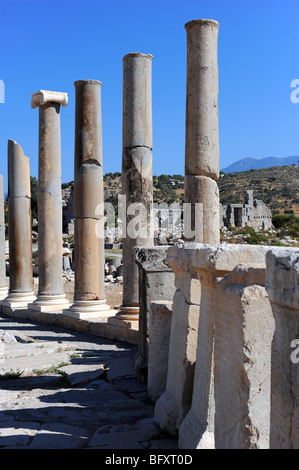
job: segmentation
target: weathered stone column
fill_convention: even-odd
[[[29,158],[25,156],[20,145],[10,139],[8,142],[8,222],[9,244],[9,275],[10,281],[8,297],[1,302],[3,314],[4,313],[12,317],[14,309],[27,307],[27,304],[35,300],[33,288],[32,238],[31,219],[31,200],[30,179]]]
[[[8,291],[8,287],[6,277],[6,272],[5,251],[5,226],[4,203],[4,196],[3,179],[3,175],[0,175],[0,300],[6,298]]]
[[[133,247],[153,245],[152,222],[153,187],[152,180],[152,105],[151,96],[152,92],[151,77],[152,55],[135,52],[124,56],[123,61],[123,137],[122,170],[123,220],[123,262],[123,302],[116,317],[125,321],[138,321],[139,309],[139,295],[138,268],[135,262]]]
[[[214,389],[216,380],[214,376],[215,370],[215,345],[218,340],[217,332],[215,333],[219,310],[222,306],[222,298],[217,295],[217,285],[223,277],[230,274],[239,264],[249,263],[253,266],[265,262],[267,247],[261,246],[239,245],[212,245],[190,244],[190,248],[181,253],[179,260],[183,261],[182,256],[189,251],[187,256],[201,286],[199,315],[197,327],[197,344],[195,366],[193,375],[184,379],[184,393],[180,399],[186,401],[191,390],[192,398],[191,407],[179,427],[179,447],[184,449],[199,448],[215,448],[215,416],[217,412],[215,405],[215,398]],[[240,341],[242,341],[242,334],[239,329],[241,336]],[[243,358],[237,358],[241,362]]]
[[[269,297],[275,322],[275,331],[272,344],[271,375],[271,414],[270,449],[299,449],[299,443],[299,252],[298,248],[274,248],[266,254],[266,287]]]
[[[187,81],[186,104],[186,130],[185,153],[185,199],[184,214],[185,238],[199,243],[220,243],[219,210],[219,191],[216,181],[219,177],[219,142],[218,119],[218,79],[217,46],[219,24],[215,20],[200,19],[188,22],[185,26],[187,33]],[[191,214],[191,230],[195,232],[194,238],[190,236],[187,230],[188,223],[187,212],[188,207]]]
[[[140,305],[139,322],[138,351],[134,364],[138,380],[145,383],[147,382],[148,364],[149,323],[149,318],[151,301],[156,301],[160,300],[167,301],[172,301],[175,291],[175,276],[173,271],[167,263],[167,253],[170,246],[154,246],[150,247],[134,247],[135,258],[139,271],[139,301]]]
[[[104,288],[104,266],[105,262],[104,249],[104,227],[103,223],[104,209],[103,174],[102,135],[101,94],[101,82],[94,80],[79,80],[74,83],[76,90],[75,135],[74,204],[75,228],[75,288],[74,303],[69,309],[62,312],[66,315],[78,318],[107,316],[108,307],[106,303]]]
[[[266,255],[266,247],[239,245],[223,245],[185,244],[183,248],[176,246],[169,249],[167,261],[175,273],[176,292],[173,301],[173,307],[169,353],[168,371],[166,389],[155,404],[155,420],[162,429],[172,434],[180,433],[181,448],[214,447],[214,351],[215,305],[215,291],[216,283],[225,275],[229,273],[239,264],[246,262],[257,264]]]
[[[62,265],[62,206],[61,183],[61,153],[60,130],[60,105],[67,106],[68,98],[66,93],[41,90],[33,95],[31,104],[33,108],[39,107],[39,163],[38,186],[38,236],[39,278],[39,287],[37,299],[34,303],[30,304],[28,308],[39,311],[60,311],[68,305],[63,288]]]

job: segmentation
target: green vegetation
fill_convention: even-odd
[[[24,371],[19,369],[15,370],[14,372],[14,370],[8,371],[2,376],[1,375],[1,379],[16,379],[20,377]]]
[[[62,375],[64,375],[66,374],[62,371],[58,369],[65,366],[66,366],[70,364],[69,362],[62,362],[56,365],[53,365],[47,368],[39,369],[34,369],[33,372],[34,374],[39,376],[42,375],[46,374],[51,373]]]
[[[280,236],[289,236],[293,238],[294,239],[298,237],[299,237],[299,217],[297,217],[292,213],[285,213],[283,214],[277,214],[273,215],[272,222],[275,228],[279,230]]]
[[[184,202],[184,177],[180,175],[171,175],[162,174],[162,175],[153,177],[154,195],[154,203],[160,203],[164,202],[168,204],[176,203],[180,203],[180,204]]]
[[[246,189],[254,189],[254,199],[262,200],[271,209],[272,213],[283,213],[286,211],[294,211],[295,215],[299,215],[299,188],[298,184],[299,178],[299,166],[279,166],[270,168],[255,170],[253,169],[248,171],[223,174],[218,181],[221,202],[224,204],[243,202]]]

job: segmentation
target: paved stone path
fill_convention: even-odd
[[[153,420],[154,405],[149,399],[146,392],[146,386],[137,381],[132,365],[138,348],[134,346],[60,328],[18,319],[12,319],[0,315],[0,449],[68,449],[77,448],[100,449],[177,449],[177,440],[162,433]]]

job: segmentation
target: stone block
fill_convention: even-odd
[[[103,201],[103,195],[101,191],[102,187],[103,175],[102,167],[95,163],[86,163],[76,170],[74,192],[74,214],[76,218],[90,218],[98,220],[103,217],[104,205],[100,205]]]
[[[173,308],[166,389],[157,402],[155,408],[155,418],[160,426],[172,434],[177,433],[179,428],[191,407],[192,400],[194,373],[195,369],[199,368],[203,377],[202,398],[202,412],[204,417],[201,421],[201,436],[205,437],[195,444],[201,448],[211,446],[214,441],[214,417],[213,374],[214,334],[215,322],[214,313],[215,309],[214,296],[216,282],[231,271],[239,264],[247,260],[255,264],[265,261],[266,247],[239,245],[213,245],[190,243],[183,245],[177,245],[169,248],[167,262],[172,268],[176,275],[175,284],[177,289],[173,300]],[[250,271],[248,267],[246,276],[251,276]],[[259,272],[259,279],[266,277]]]
[[[257,276],[254,280],[254,266],[250,277],[237,276],[242,271],[242,267],[238,267],[231,274],[224,277],[217,287],[216,331],[215,338],[215,447],[223,449],[269,449],[270,421],[271,354],[271,347],[274,331],[274,322],[271,307],[265,287],[259,284],[260,276],[259,270],[265,270],[265,266],[257,269]],[[243,274],[249,272],[245,266]]]
[[[175,436],[183,419],[189,410],[191,405],[194,372],[196,357],[198,324],[200,307],[196,305],[191,305],[187,303],[185,297],[180,291],[176,291],[173,300],[173,308],[171,330],[169,348],[169,356],[166,389],[159,398],[156,403],[154,416],[155,420],[162,430],[166,431]]]
[[[142,382],[146,383],[147,379],[148,357],[149,327],[149,318],[151,301],[163,300],[168,301],[172,301],[175,291],[175,276],[172,270],[167,263],[167,256],[168,246],[151,246],[147,247],[134,247],[135,256],[135,260],[139,270],[139,325],[138,354],[135,360],[135,365],[137,376]]]
[[[168,363],[168,359],[172,310],[173,303],[169,301],[152,301],[150,305],[149,322],[149,335],[148,358],[148,373],[147,388],[148,394],[152,401],[157,401],[157,400],[165,390],[166,386]]]
[[[123,95],[123,148],[129,148],[142,146],[152,149],[152,93],[151,72],[153,55],[148,54],[144,54],[136,52],[125,55],[123,59],[123,80],[124,84]]]
[[[205,176],[185,175],[185,194],[184,217],[184,236],[191,240],[190,231],[188,230],[195,231],[195,237],[194,241],[198,243],[204,243],[215,244],[220,243],[219,189],[217,183],[211,178]],[[190,203],[191,219],[190,228],[186,220],[186,211],[189,207],[185,205]],[[197,203],[197,208],[194,204]]]
[[[295,248],[273,248],[266,256],[266,287],[270,300],[275,322],[275,331],[272,346],[271,403],[271,416],[270,447],[274,449],[294,449],[299,447],[299,359],[298,355],[299,337],[299,250]]]

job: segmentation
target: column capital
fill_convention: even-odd
[[[67,93],[59,92],[44,90],[39,90],[39,91],[33,94],[32,93],[31,106],[34,109],[49,102],[56,102],[60,104],[65,107],[67,106],[68,102],[68,95]]]

